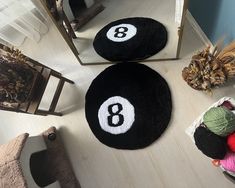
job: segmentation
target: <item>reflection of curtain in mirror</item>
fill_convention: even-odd
[[[31,1],[32,0],[0,0],[0,38],[5,41],[15,46],[17,46],[21,45],[26,37],[27,37],[37,42],[40,40],[42,34],[45,34],[48,30],[48,28],[46,24],[44,16],[40,13],[36,7]]]

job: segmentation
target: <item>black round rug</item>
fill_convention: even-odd
[[[92,131],[99,141],[108,146],[120,149],[138,149],[148,146],[158,138],[159,138],[166,128],[170,120],[172,108],[171,94],[167,82],[156,72],[150,68],[142,64],[134,63],[120,63],[107,68],[96,77],[91,84],[87,92],[86,97],[85,108],[86,118]]]
[[[93,44],[94,48],[99,55],[104,58],[110,61],[129,61],[142,60],[147,58],[157,53],[164,48],[167,42],[167,31],[165,27],[159,22],[150,18],[135,17],[131,18],[127,18],[115,21],[110,23],[100,30],[97,34],[94,40]]]

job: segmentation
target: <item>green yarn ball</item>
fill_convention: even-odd
[[[213,107],[206,112],[203,117],[203,121],[204,123],[211,132],[220,136],[226,136],[230,134],[235,131],[235,114],[229,110],[222,107]]]

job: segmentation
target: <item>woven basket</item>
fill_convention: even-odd
[[[229,97],[224,97],[222,98],[213,104],[204,112],[185,130],[186,134],[191,138],[194,143],[195,143],[194,137],[194,133],[197,127],[199,127],[203,122],[203,117],[206,112],[211,108],[213,107],[217,107],[221,105],[224,101],[229,101],[234,107],[235,105],[235,100],[233,98]],[[221,169],[231,175],[231,176],[235,177],[235,173],[229,171],[224,169],[221,165],[220,167]],[[235,111],[231,111],[234,113],[235,115]]]

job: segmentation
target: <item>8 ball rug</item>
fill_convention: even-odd
[[[93,42],[94,49],[100,56],[110,61],[139,61],[147,58],[159,52],[166,46],[168,38],[167,30],[163,24],[151,18],[137,17],[133,17],[131,18],[126,18],[114,21],[110,23],[101,29],[97,34]]]
[[[126,63],[126,62],[110,66],[98,75],[92,82],[86,94],[85,101],[85,108],[86,118],[92,131],[99,141],[108,146],[120,149],[138,149],[143,148],[149,145],[159,138],[167,127],[171,117],[172,105],[171,95],[169,87],[167,83],[163,77],[155,71],[145,65],[136,63]]]

